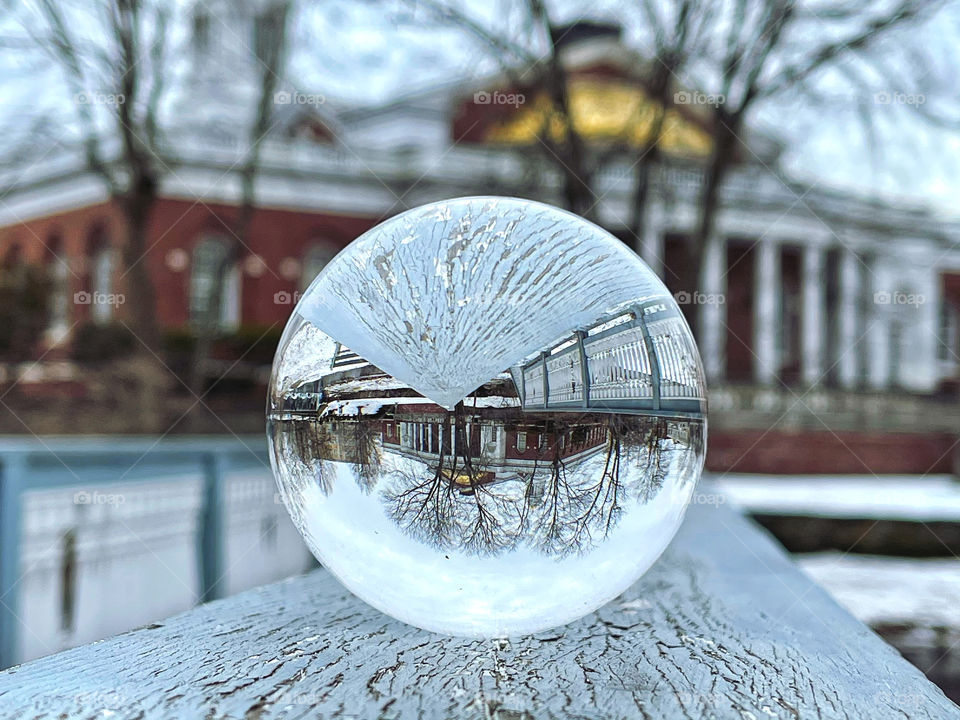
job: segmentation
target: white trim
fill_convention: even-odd
[[[109,201],[109,195],[103,183],[91,175],[78,175],[52,182],[37,188],[23,192],[12,191],[0,200],[0,227],[11,226],[81,208],[101,204]]]

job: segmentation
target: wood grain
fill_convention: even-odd
[[[566,627],[531,637],[486,642],[437,636],[393,621],[350,596],[323,570],[209,604],[157,624],[92,645],[71,650],[0,673],[0,715],[5,718],[442,718],[886,718],[958,718],[960,710],[890,647],[844,611],[800,572],[766,535],[725,506],[693,505],[677,538],[653,569],[625,594],[596,613]]]

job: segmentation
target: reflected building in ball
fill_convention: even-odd
[[[275,363],[268,409],[272,456],[283,498],[315,554],[347,587],[378,608],[421,627],[454,634],[491,636],[536,631],[577,618],[620,593],[656,559],[676,530],[702,467],[705,444],[705,390],[700,359],[685,320],[662,284],[623,244],[580,218],[537,203],[499,198],[466,198],[420,208],[390,220],[357,240],[317,278],[289,323]],[[634,266],[621,282],[607,283],[603,265]],[[566,286],[532,271],[545,264],[572,279]]]

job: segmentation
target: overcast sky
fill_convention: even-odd
[[[960,61],[960,14],[957,3],[950,3],[932,19],[883,40],[880,51],[898,71],[917,63],[932,64],[922,84],[936,87],[942,98],[923,87],[901,93],[896,86],[866,109],[874,115],[875,149],[871,149],[849,79],[841,73],[825,74],[817,85],[824,101],[816,107],[810,99],[791,93],[770,100],[751,117],[752,126],[773,132],[788,141],[784,164],[793,176],[822,185],[852,189],[864,194],[928,203],[947,215],[956,216],[955,199],[960,189],[960,131],[935,127],[920,118],[911,103],[952,105],[960,96],[955,83]],[[438,83],[495,72],[498,64],[488,51],[465,34],[421,22],[427,15],[413,3],[374,5],[338,0],[313,13],[330,40],[320,50],[323,63],[310,65],[314,58],[301,55],[299,75],[325,88],[332,95],[359,102],[374,103]],[[602,1],[588,4],[556,3],[558,21],[569,21],[584,16],[582,7],[589,7],[588,18],[611,19],[627,23],[627,39],[633,46],[643,48],[643,30],[629,22],[638,19],[639,11],[628,12],[639,1],[614,2]],[[470,2],[472,16],[494,28],[513,16],[510,2]],[[812,44],[816,34],[829,30],[828,24],[815,21],[809,24]],[[878,81],[878,91],[887,85]]]
[[[955,79],[960,56],[960,13],[954,1],[933,18],[887,39],[881,48],[894,70],[912,77],[911,67],[921,62],[930,70],[922,75],[923,86],[898,98],[893,86],[888,103],[881,97],[867,109],[875,119],[874,152],[863,129],[850,79],[842,73],[825,74],[817,84],[822,103],[790,93],[775,97],[751,116],[751,125],[776,133],[787,141],[785,165],[793,177],[873,195],[923,202],[948,215],[957,216],[954,200],[960,189],[960,131],[934,127],[919,118],[911,104],[921,102],[928,108],[959,103]],[[330,98],[330,107],[378,103],[441,83],[480,76],[497,70],[498,62],[487,49],[462,32],[430,22],[416,2],[361,2],[357,0],[301,1],[293,30],[294,51],[287,77],[303,92],[321,93]],[[74,115],[57,69],[29,49],[22,11],[0,18],[0,128],[8,141],[39,118],[49,117],[56,136]],[[588,5],[558,0],[550,5],[558,22],[582,18],[624,21],[629,44],[642,49],[646,40],[634,0],[601,0]],[[516,27],[517,2],[468,0],[467,11],[488,28]],[[180,30],[171,31],[171,44],[185,43],[188,0],[174,0]],[[95,1],[63,0],[64,5],[86,13]],[[829,28],[828,23],[810,25],[810,43]],[[219,4],[219,0],[207,0],[207,6]],[[95,36],[95,22],[87,28]],[[796,51],[803,51],[801,36]]]

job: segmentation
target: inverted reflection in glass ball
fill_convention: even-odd
[[[378,609],[415,626],[449,634],[490,637],[532,633],[577,619],[621,593],[654,562],[675,534],[702,468],[705,440],[705,391],[700,360],[690,330],[665,286],[623,243],[585,220],[549,206],[508,198],[464,198],[421,207],[388,220],[349,245],[314,281],[287,324],[275,361],[268,404],[268,435],[281,497],[314,554],[347,588]]]

